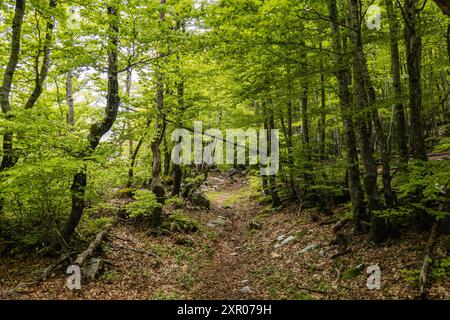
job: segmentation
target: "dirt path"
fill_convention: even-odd
[[[248,298],[251,293],[244,288],[248,285],[248,281],[247,267],[244,247],[246,239],[246,229],[249,217],[244,205],[248,199],[242,198],[229,205],[225,205],[228,201],[236,196],[236,192],[241,191],[233,184],[223,184],[219,186],[217,197],[212,199],[210,214],[216,219],[224,220],[226,222],[221,226],[214,227],[218,233],[218,238],[215,243],[215,248],[214,253],[210,260],[204,261],[200,267],[197,276],[197,281],[199,285],[193,289],[194,295],[204,299],[243,299]]]
[[[80,291],[70,291],[66,286],[67,277],[62,269],[57,271],[47,280],[37,285],[22,287],[6,297],[1,294],[30,281],[52,261],[36,255],[28,255],[20,259],[12,258],[0,260],[0,299],[224,299],[415,299],[417,292],[414,277],[408,275],[421,266],[426,233],[410,230],[404,231],[398,239],[392,239],[383,246],[375,246],[368,242],[365,236],[353,236],[350,228],[344,231],[348,239],[349,253],[337,258],[332,257],[338,252],[338,247],[330,245],[330,240],[334,237],[332,225],[319,225],[317,221],[329,218],[313,211],[299,211],[297,205],[293,204],[276,212],[252,199],[246,177],[229,179],[222,174],[210,174],[205,191],[211,203],[210,211],[191,207],[178,210],[198,223],[200,231],[192,234],[174,233],[156,237],[149,235],[147,227],[135,225],[131,220],[120,223],[112,230],[99,255],[107,262],[105,269],[100,277],[92,281],[84,281]],[[366,286],[367,277],[364,268],[375,264],[381,267],[382,273],[382,290],[368,290]],[[431,299],[450,299],[450,278],[435,280],[429,290]],[[444,259],[449,251],[450,236],[441,235],[436,246],[435,259]],[[248,230],[249,222],[257,216],[261,221],[261,227],[253,231]],[[295,238],[291,242],[280,246],[280,239]],[[166,214],[173,213],[173,208],[167,208]],[[337,207],[336,215],[343,215]],[[313,249],[303,252],[313,244]]]

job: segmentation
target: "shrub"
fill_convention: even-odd
[[[148,190],[137,190],[134,194],[134,201],[126,205],[126,210],[128,211],[130,218],[135,218],[142,217],[147,218],[151,217],[154,209],[162,206],[157,201],[157,199],[154,193]]]

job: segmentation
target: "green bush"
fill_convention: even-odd
[[[154,193],[148,190],[143,189],[135,191],[134,196],[135,201],[132,202],[126,205],[126,209],[128,212],[130,217],[133,218],[143,217],[146,218],[151,217],[154,209],[162,206],[157,201],[157,199]]]

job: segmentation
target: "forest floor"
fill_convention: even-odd
[[[199,231],[193,234],[173,234],[155,237],[149,236],[146,229],[131,223],[118,223],[110,232],[101,254],[107,263],[105,272],[96,281],[82,282],[82,290],[70,291],[66,286],[66,277],[63,272],[57,272],[48,279],[37,284],[29,285],[39,272],[51,263],[50,259],[29,255],[19,258],[2,258],[0,265],[0,298],[7,299],[413,299],[417,298],[417,271],[421,266],[428,233],[409,229],[397,239],[389,240],[385,245],[377,246],[368,242],[365,236],[353,236],[347,228],[343,230],[347,237],[347,253],[339,257],[333,257],[341,248],[329,244],[334,237],[332,224],[321,225],[329,216],[308,210],[299,210],[298,205],[291,205],[278,211],[270,210],[254,198],[245,177],[228,178],[222,174],[211,174],[204,189],[211,202],[211,210],[184,209],[184,213],[199,224]],[[450,299],[450,278],[433,279],[429,292],[429,299]],[[381,290],[369,290],[366,286],[368,275],[365,270],[371,265],[379,265],[381,272]],[[434,258],[444,258],[450,250],[450,237],[441,235],[435,247]],[[342,213],[342,209],[337,208],[335,215]]]

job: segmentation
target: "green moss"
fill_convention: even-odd
[[[344,280],[350,280],[355,278],[359,275],[360,275],[363,270],[364,266],[363,265],[359,265],[355,267],[352,267],[344,271],[341,275],[341,279]]]
[[[167,219],[161,226],[161,229],[169,232],[192,233],[196,233],[198,229],[198,223],[190,218],[186,215],[180,210],[175,210]]]

